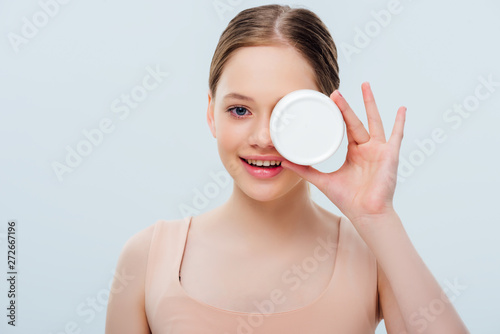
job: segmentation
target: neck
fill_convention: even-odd
[[[235,184],[233,187],[233,192],[228,201],[220,207],[220,212],[228,230],[236,235],[243,235],[247,236],[247,240],[253,240],[260,244],[288,245],[300,235],[307,234],[311,234],[316,228],[315,223],[319,214],[318,206],[310,197],[308,190],[306,181],[298,183],[294,188],[284,195],[269,201],[259,201],[252,198],[247,195]]]

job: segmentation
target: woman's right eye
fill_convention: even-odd
[[[244,118],[243,114],[244,115],[246,111],[249,111],[244,107],[240,106],[237,106],[227,109],[227,113],[228,111],[233,117],[240,118]]]

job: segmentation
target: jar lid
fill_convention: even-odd
[[[294,91],[286,95],[277,103],[272,112],[270,120],[270,134],[272,142],[279,153],[288,160],[299,165],[313,165],[325,161],[337,151],[343,139],[345,128],[345,123],[341,112],[336,104],[327,95],[315,90],[304,89]]]

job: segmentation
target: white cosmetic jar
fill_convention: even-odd
[[[313,165],[325,161],[335,153],[342,142],[345,130],[345,123],[341,112],[335,103],[327,95],[315,90],[303,89],[291,92],[278,101],[272,112],[270,120],[270,136],[275,147],[282,156],[293,163],[301,165]]]

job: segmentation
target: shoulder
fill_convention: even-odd
[[[126,266],[142,276],[145,276],[145,271],[146,271],[149,258],[154,242],[158,243],[157,239],[162,239],[167,236],[174,238],[177,237],[177,232],[182,231],[181,227],[183,227],[188,218],[183,218],[185,219],[158,220],[154,223],[144,228],[133,235],[125,242],[122,248],[119,260],[118,262],[119,266]]]
[[[326,223],[329,228],[333,227],[332,226],[340,228],[340,224],[342,219],[345,219],[345,217],[341,215],[340,216],[335,214],[328,210],[322,207],[318,204],[314,203],[316,208],[317,208],[319,215],[321,221]]]
[[[148,262],[148,258],[152,245],[155,241],[155,239],[164,237],[167,230],[175,236],[175,231],[178,231],[183,225],[185,219],[159,220],[134,234],[123,245],[120,256],[119,263],[124,264],[128,264],[136,270],[145,270]]]
[[[156,228],[162,221],[158,221],[146,227],[132,235],[124,244],[122,248],[121,255],[127,255],[134,256],[147,254]]]
[[[151,243],[155,233],[155,229],[161,221],[158,221],[139,231],[130,237],[123,245],[121,251],[115,271],[109,295],[106,319],[106,333],[149,333],[149,328],[145,311],[145,280],[147,265],[147,260]]]
[[[138,274],[146,269],[146,259],[147,259],[150,247],[156,228],[162,221],[158,221],[153,224],[149,225],[128,238],[122,247],[118,263],[118,267],[124,268],[125,267]]]
[[[140,230],[128,238],[122,246],[115,270],[115,280],[117,284],[126,285],[128,291],[142,298],[145,292],[146,279],[150,254],[155,239],[161,234],[166,232],[165,227],[179,222],[181,220],[157,220],[156,222]]]
[[[151,244],[156,228],[162,221],[158,221],[137,232],[127,239],[123,245],[119,257],[116,270],[116,276],[123,272],[122,276],[127,277],[132,277],[130,285],[135,286],[140,290],[143,290],[145,273],[147,266],[147,260]]]
[[[343,248],[349,255],[352,260],[353,265],[357,266],[356,271],[363,274],[365,281],[364,287],[371,297],[375,306],[375,320],[377,324],[384,318],[388,307],[394,307],[394,296],[388,281],[377,259],[372,251],[348,217],[342,215],[343,225],[342,232]],[[397,333],[403,332],[399,330]]]
[[[372,269],[375,270],[376,266],[376,260],[374,255],[371,250],[354,225],[349,218],[345,216],[340,216],[343,221],[344,219],[342,233],[343,231],[343,238],[347,242],[345,242],[344,246],[350,249],[354,250],[356,249],[359,255],[365,257],[369,261],[370,261],[373,267]]]

